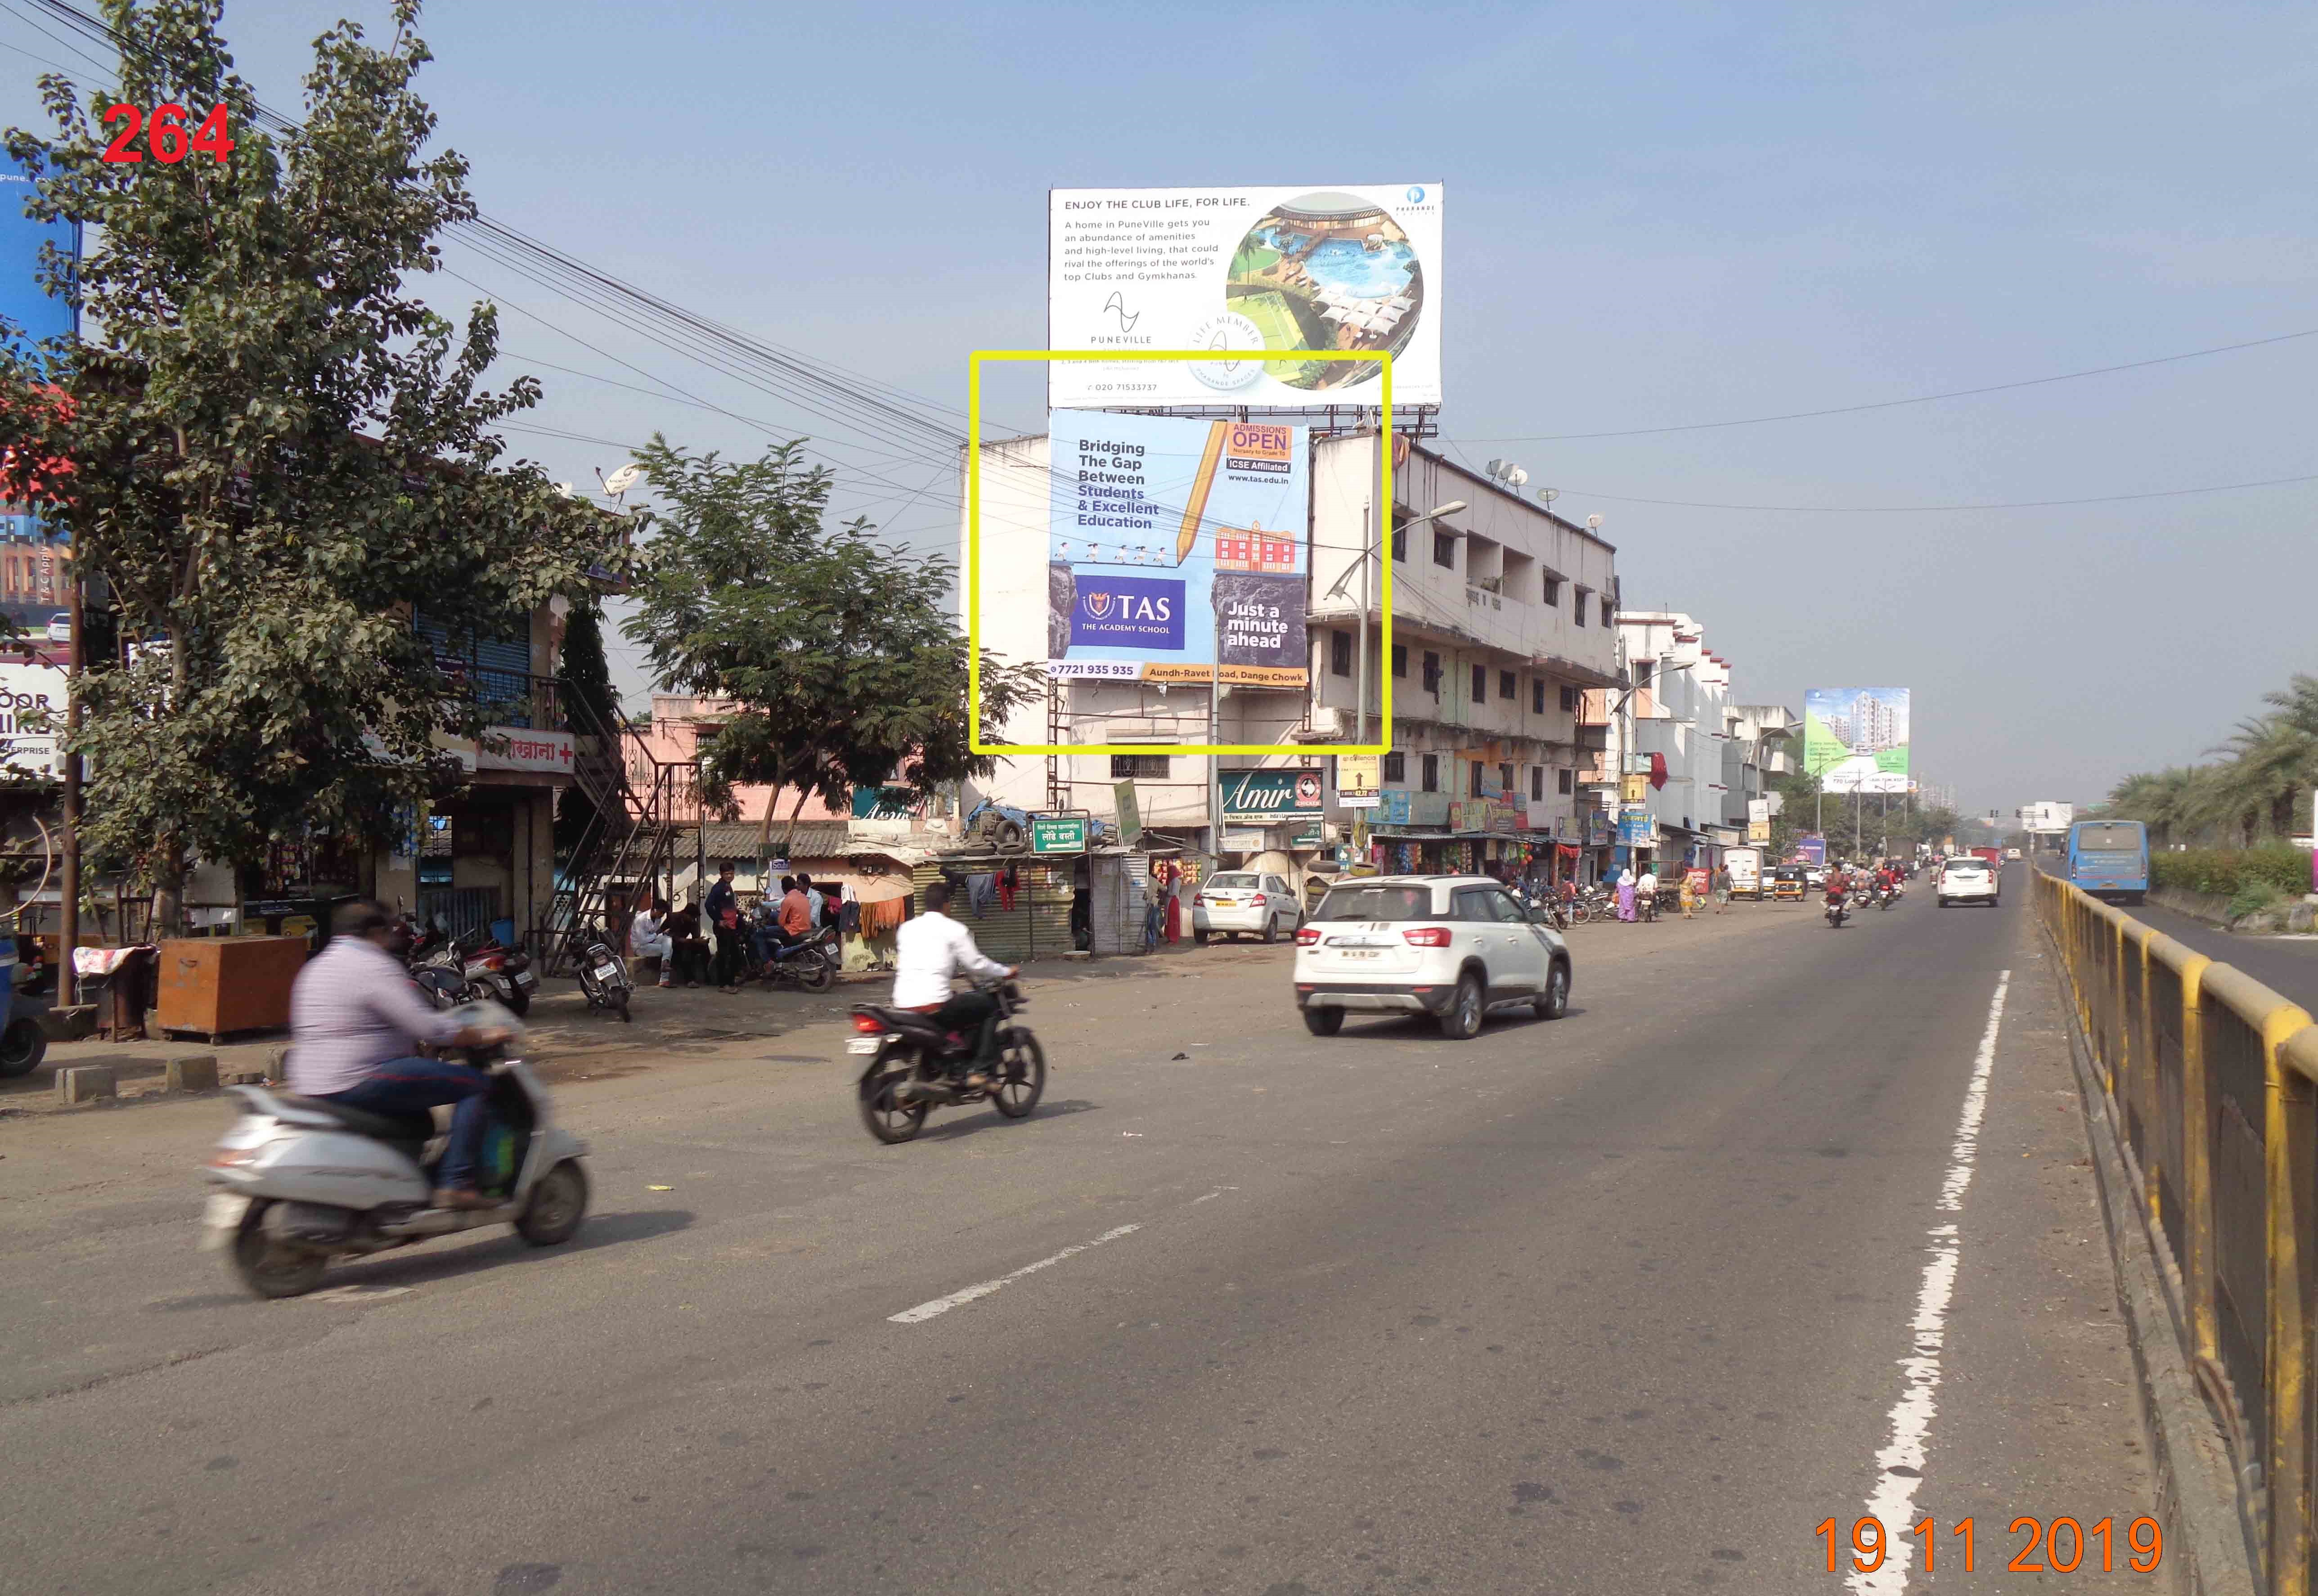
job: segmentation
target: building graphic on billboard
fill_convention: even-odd
[[[1059,406],[1195,406],[1227,403],[1285,408],[1323,403],[1381,404],[1379,362],[1298,359],[1299,352],[1389,353],[1396,405],[1440,403],[1442,190],[1436,183],[1344,187],[1060,190],[1050,193],[1049,346],[1058,350],[1245,350],[1251,358],[1168,363],[1056,363],[1049,370],[1050,403]]]
[[[1902,687],[1809,689],[1805,695],[1804,760],[1806,768],[1828,793],[1904,794],[1909,791],[1909,689]]]
[[[1299,688],[1307,680],[1304,579],[1308,495],[1305,428],[1277,424],[1058,411],[1051,415],[1048,524],[1049,674],[1183,683],[1211,680],[1219,663],[1226,682]]]

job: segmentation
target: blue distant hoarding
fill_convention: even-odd
[[[79,258],[80,229],[75,222],[40,222],[24,215],[24,205],[31,192],[31,182],[22,164],[0,153],[0,314],[14,324],[21,337],[35,343],[76,333],[76,314],[69,300],[48,292],[40,279],[42,246],[52,242],[76,265]]]

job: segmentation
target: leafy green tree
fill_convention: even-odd
[[[787,836],[809,795],[842,809],[855,788],[899,781],[930,795],[945,784],[993,773],[997,760],[969,749],[967,645],[952,615],[953,568],[945,560],[877,543],[867,521],[824,525],[832,473],[801,465],[801,443],[775,446],[753,462],[689,453],[656,435],[638,456],[660,501],[625,635],[644,648],[662,681],[723,707],[723,720],[703,743],[703,796],[731,812],[732,786],[756,784],[795,790]],[[984,650],[980,668],[983,723],[993,728],[1045,690],[1036,664],[1004,664]]]
[[[76,746],[92,760],[84,839],[101,861],[142,862],[171,925],[188,853],[246,864],[273,840],[323,830],[378,835],[391,812],[454,776],[432,734],[479,732],[485,715],[412,629],[412,601],[455,632],[494,631],[553,593],[584,591],[591,563],[619,560],[592,509],[559,496],[534,466],[505,463],[493,424],[537,402],[532,378],[494,393],[482,385],[498,343],[491,307],[476,307],[462,336],[409,290],[408,278],[436,269],[436,233],[475,214],[462,157],[425,154],[436,121],[411,85],[430,52],[416,32],[417,0],[395,0],[392,40],[378,47],[345,22],[316,40],[301,130],[268,131],[220,35],[218,0],[105,0],[104,18],[121,38],[117,92],[85,106],[61,76],[40,80],[53,139],[12,129],[7,144],[35,177],[30,215],[78,220],[92,247],[78,273],[85,336],[58,371],[70,411],[30,401],[43,373],[21,358],[0,363],[0,447],[71,462],[42,508],[76,537],[80,569],[105,578],[130,649],[84,678],[85,721]],[[227,106],[230,157],[108,164],[106,107]]]
[[[617,700],[611,685],[603,636],[601,609],[591,602],[575,605],[566,617],[559,663],[559,689],[581,744],[581,754],[607,770],[625,755],[618,741]],[[568,860],[597,817],[597,807],[583,783],[573,783],[559,797],[554,823],[555,845],[559,859]]]

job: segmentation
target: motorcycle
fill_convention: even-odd
[[[1899,890],[1894,886],[1887,886],[1877,889],[1875,895],[1879,910],[1888,910],[1895,905],[1899,898]]]
[[[1847,897],[1840,892],[1827,896],[1825,913],[1830,928],[1840,928],[1848,918],[1849,909]]]
[[[793,982],[807,991],[821,992],[831,987],[840,960],[835,926],[807,935],[794,944],[775,946],[768,960],[759,960],[752,937],[743,942],[739,980],[742,982],[761,982],[769,986]]]
[[[502,947],[487,933],[478,933],[479,943],[472,948],[462,944],[463,971],[472,999],[494,1000],[518,1016],[526,1014],[538,982],[527,953],[519,943],[515,947]]]
[[[922,1012],[867,1005],[851,1007],[854,1035],[847,1043],[847,1054],[867,1059],[857,1081],[857,1099],[865,1125],[877,1141],[889,1144],[903,1143],[918,1135],[931,1108],[989,1100],[1000,1115],[1015,1120],[1028,1117],[1043,1094],[1047,1068],[1041,1046],[1029,1027],[1012,1022],[1027,1003],[1015,982],[975,985],[999,1000],[998,1062],[988,1089],[969,1090],[951,1079],[952,1070],[972,1059],[978,1041],[975,1033],[946,1031]]]
[[[534,1246],[555,1245],[571,1238],[585,1216],[588,1197],[584,1142],[553,1123],[545,1089],[527,1064],[508,1051],[520,1044],[521,1027],[506,1009],[489,1003],[473,1005],[463,1016],[469,1025],[506,1027],[515,1041],[465,1051],[466,1061],[490,1074],[482,1186],[494,1206],[472,1210],[429,1207],[435,1171],[427,1152],[436,1129],[431,1113],[389,1116],[265,1087],[229,1087],[244,1106],[203,1170],[212,1188],[203,1218],[202,1250],[226,1250],[233,1274],[253,1293],[268,1298],[296,1297],[316,1288],[333,1257],[364,1255],[482,1225],[508,1224]]]
[[[624,961],[592,919],[582,921],[574,940],[579,950],[576,964],[578,982],[591,1010],[615,1011],[624,1022],[633,1023],[629,1007],[633,990],[633,979]]]
[[[433,1009],[449,1010],[469,1000],[469,986],[457,945],[444,928],[435,924],[420,928],[406,916],[411,939],[404,961],[413,982]]]

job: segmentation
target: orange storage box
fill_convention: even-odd
[[[308,942],[302,936],[166,939],[160,943],[157,979],[157,1024],[163,1034],[191,1033],[213,1042],[230,1033],[288,1027],[292,986],[308,955]]]

